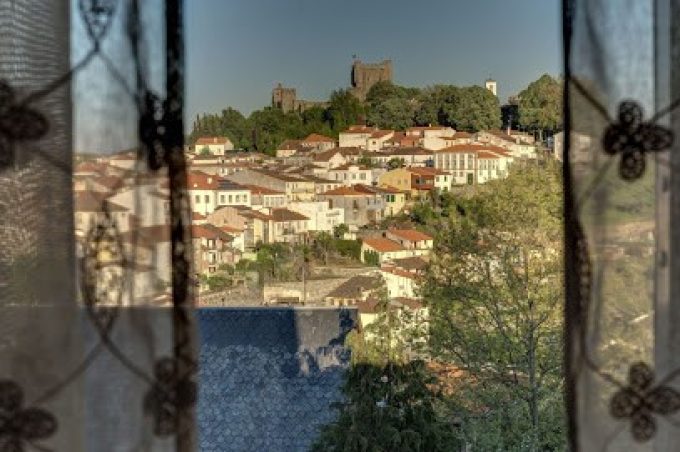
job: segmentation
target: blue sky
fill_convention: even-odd
[[[197,113],[218,112],[229,105],[247,114],[270,103],[271,88],[278,82],[297,88],[298,97],[311,100],[325,100],[332,90],[349,85],[350,66],[354,54],[367,63],[389,58],[393,60],[395,84],[421,87],[438,83],[464,85],[481,84],[489,75],[498,81],[501,101],[517,92],[544,73],[558,75],[561,70],[560,0],[217,0],[191,0],[186,2],[187,98],[186,112],[189,126]]]

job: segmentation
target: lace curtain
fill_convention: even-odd
[[[677,450],[680,443],[680,336],[680,264],[680,203],[680,162],[678,158],[680,106],[680,2],[676,0],[564,0],[565,91],[565,207],[567,304],[566,309],[566,370],[571,450]]]
[[[196,397],[194,328],[191,309],[189,211],[186,197],[183,151],[183,44],[180,0],[0,0],[0,452],[30,450],[73,451],[187,451],[195,449],[194,408]]]

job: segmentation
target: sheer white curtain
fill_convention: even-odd
[[[680,94],[678,21],[680,4],[677,0],[564,0],[566,78],[565,123],[569,144],[565,167],[566,282],[567,286],[566,324],[566,373],[571,445],[574,450],[676,450],[680,441],[679,340],[680,295],[678,201],[680,195],[677,124]]]
[[[174,0],[0,0],[0,450],[106,451],[193,450],[195,441],[193,414],[196,396],[193,324],[189,283],[189,243],[182,143],[183,68],[181,2]]]

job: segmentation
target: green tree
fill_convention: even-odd
[[[519,121],[521,125],[535,131],[539,132],[542,141],[543,132],[554,132],[559,130],[562,126],[562,82],[545,73],[537,80],[528,85],[528,87],[519,94]]]
[[[458,130],[475,131],[500,127],[501,121],[501,113],[498,98],[483,87],[475,86],[461,88],[451,85],[436,85],[423,90],[418,98],[418,105],[415,110],[414,117],[415,123],[422,126],[431,125],[441,125],[450,126]]]
[[[349,231],[349,227],[346,223],[342,223],[338,225],[336,225],[333,229],[333,234],[335,238],[342,239]]]
[[[379,103],[369,109],[367,117],[369,123],[387,129],[403,130],[413,125],[414,107],[414,103],[410,100],[406,98],[390,98]]]
[[[557,166],[542,168],[532,166],[513,171],[507,179],[491,182],[470,199],[458,201],[447,217],[433,218],[437,232],[434,251],[424,281],[422,294],[430,307],[432,355],[440,360],[455,363],[471,373],[473,383],[465,385],[456,394],[455,409],[463,420],[464,432],[469,441],[475,428],[492,433],[498,426],[493,422],[503,419],[505,443],[495,446],[493,450],[561,450],[564,446],[561,427],[563,423],[560,393],[562,389],[561,362],[562,240],[561,183]],[[480,407],[484,407],[489,416],[479,418]],[[480,444],[473,444],[473,449],[488,449]]]
[[[330,98],[330,104],[326,112],[326,120],[336,135],[341,131],[346,129],[351,125],[363,123],[365,119],[365,109],[362,103],[349,91],[340,89],[333,92]]]
[[[361,244],[357,240],[353,240],[335,239],[334,244],[334,248],[335,252],[341,256],[349,258],[358,261],[360,260],[361,252]]]
[[[199,155],[204,156],[208,156],[212,155],[212,153],[209,148],[210,147],[205,146],[200,150]]]
[[[333,249],[333,243],[334,239],[332,235],[327,232],[323,231],[316,234],[313,239],[312,250],[315,257],[323,262],[323,265],[328,265],[329,257]]]
[[[378,253],[374,251],[370,250],[365,250],[363,256],[364,263],[371,266],[376,266],[376,267],[380,265],[380,261]]]
[[[443,106],[447,98],[451,99],[459,88],[449,85],[436,85],[423,89],[417,99],[418,103],[414,115],[414,120],[416,124],[420,126],[437,125],[446,125],[447,120],[443,112]]]
[[[381,81],[374,84],[367,93],[365,101],[370,106],[375,106],[389,99],[402,98],[408,98],[409,94],[406,89],[400,86],[396,85],[389,81]]]
[[[496,128],[500,127],[501,123],[501,116],[500,105],[497,98],[488,90],[479,86],[470,86],[472,87],[458,88],[445,92],[441,110],[441,115],[444,120],[444,125],[448,125],[458,130],[473,132],[481,130]]]
[[[403,158],[393,157],[395,158],[391,158],[387,163],[387,166],[390,170],[404,167],[405,165],[405,161]]]
[[[446,418],[441,416],[439,408],[442,402],[442,394],[436,388],[436,379],[423,361],[407,359],[400,337],[393,334],[404,329],[401,313],[391,308],[383,291],[380,313],[376,321],[367,326],[362,333],[353,330],[348,336],[346,342],[352,352],[351,366],[345,376],[343,392],[347,400],[336,406],[340,414],[336,421],[322,429],[322,433],[313,447],[313,451],[419,452],[432,452],[460,450],[461,443],[454,436],[452,427]]]
[[[188,139],[190,143],[194,143],[200,136],[225,136],[229,138],[236,148],[246,148],[250,141],[249,136],[250,131],[248,123],[245,117],[238,111],[230,107],[223,110],[220,115],[212,114],[205,114],[201,116],[197,116]]]
[[[217,274],[212,276],[207,277],[205,281],[210,291],[216,291],[223,290],[231,286],[232,279],[229,276]]]
[[[369,154],[362,154],[358,160],[356,161],[359,165],[371,168],[375,167],[374,161]]]
[[[271,154],[279,144],[287,139],[297,139],[305,137],[305,131],[302,119],[298,113],[284,113],[278,109],[267,107],[263,109],[255,111],[249,116],[248,120],[251,130],[251,139],[248,148],[254,150]]]

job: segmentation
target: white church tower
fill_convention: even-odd
[[[497,82],[490,78],[485,81],[485,88],[492,92],[496,97],[497,95]]]

